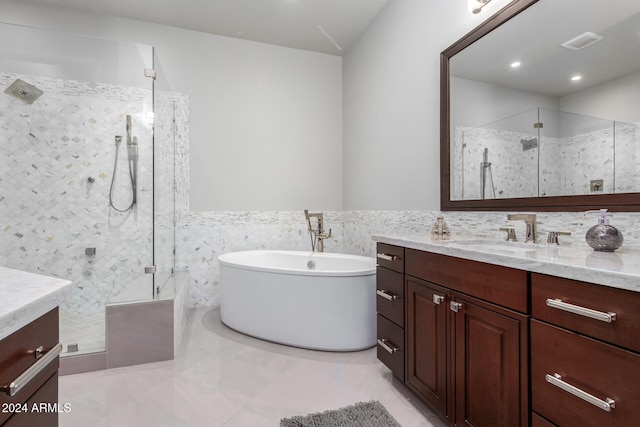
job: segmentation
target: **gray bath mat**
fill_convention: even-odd
[[[282,419],[280,423],[280,427],[402,427],[387,411],[378,401],[370,401],[368,402],[360,402],[353,405],[335,410],[331,410],[319,413],[315,413],[305,416],[296,416],[289,418]]]

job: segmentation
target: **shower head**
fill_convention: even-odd
[[[10,86],[5,89],[4,93],[5,93],[28,104],[31,104],[41,96],[44,92],[35,86],[24,81],[20,79],[16,79]]]

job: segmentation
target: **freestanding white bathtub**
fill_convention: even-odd
[[[234,330],[262,339],[292,346],[327,351],[355,351],[373,347],[376,343],[376,285],[375,281],[376,263],[374,258],[342,254],[263,250],[228,253],[219,257],[221,290],[221,321]]]

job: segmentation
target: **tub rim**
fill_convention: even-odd
[[[317,252],[294,250],[266,250],[249,250],[229,252],[218,256],[218,263],[222,266],[247,270],[258,271],[268,273],[323,277],[328,276],[338,277],[361,276],[376,275],[376,262],[375,258],[371,257],[341,253]],[[274,267],[267,267],[240,263],[229,259],[235,256],[254,254],[259,253],[275,253],[289,255],[302,256],[312,258],[340,258],[364,260],[371,263],[371,268],[362,268],[350,270],[308,270]]]

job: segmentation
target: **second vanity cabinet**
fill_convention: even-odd
[[[0,397],[2,408],[0,412],[0,426],[5,427],[18,427],[22,426],[37,427],[54,427],[58,425],[58,410],[57,406],[58,396],[58,369],[61,346],[58,342],[58,308],[55,308],[7,337],[0,341],[0,384],[3,388]],[[15,386],[12,390],[9,385]]]

